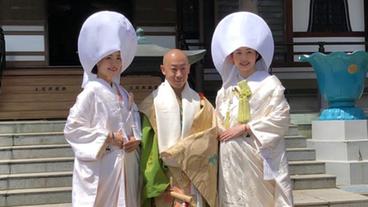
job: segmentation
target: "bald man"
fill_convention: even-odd
[[[214,114],[214,109],[207,99],[190,88],[187,82],[190,66],[187,56],[182,50],[172,49],[164,55],[161,71],[165,77],[165,81],[143,101],[139,108],[142,113],[142,139],[141,170],[144,180],[142,196],[143,206],[169,207],[186,205],[200,207],[216,205],[217,193],[217,162],[218,148],[216,120]],[[189,199],[179,199],[183,196]]]

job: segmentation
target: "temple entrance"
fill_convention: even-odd
[[[86,18],[95,12],[103,10],[117,11],[125,15],[129,19],[133,21],[132,17],[133,5],[131,0],[127,0],[123,1],[119,0],[111,0],[99,1],[95,0],[91,1],[87,0],[81,0],[77,1],[69,0],[57,0],[53,1],[47,1],[48,21],[48,28],[49,36],[48,34],[49,48],[49,66],[70,65],[80,65],[77,53],[77,45],[78,35],[81,27]]]

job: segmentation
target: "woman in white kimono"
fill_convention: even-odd
[[[72,196],[73,207],[139,207],[139,154],[138,149],[140,137],[140,120],[138,110],[131,96],[120,84],[120,74],[130,65],[136,52],[137,42],[135,31],[129,20],[119,13],[108,11],[102,11],[91,15],[84,23],[79,34],[78,45],[78,53],[84,71],[83,90],[78,96],[75,105],[71,108],[64,131],[65,137],[75,153]]]
[[[289,106],[284,96],[284,88],[276,76],[269,75],[268,71],[273,58],[274,45],[271,31],[263,19],[256,15],[248,12],[238,12],[226,16],[218,25],[215,30],[212,41],[212,57],[216,68],[220,74],[223,82],[222,87],[218,92],[216,100],[216,110],[218,115],[220,130],[219,140],[220,142],[219,191],[219,207],[236,207],[243,206],[256,207],[292,206],[293,202],[284,141],[283,137],[288,130],[289,122]]]

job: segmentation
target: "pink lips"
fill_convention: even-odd
[[[246,67],[250,64],[248,63],[241,63],[240,65],[244,67]]]
[[[108,68],[109,71],[116,72],[117,70],[118,69]]]

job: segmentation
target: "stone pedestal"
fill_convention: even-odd
[[[308,147],[314,148],[316,151],[316,158],[318,161],[322,161],[326,163],[326,173],[337,175],[337,185],[368,184],[368,120],[337,120],[335,121],[312,121],[312,139],[308,141]]]

